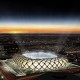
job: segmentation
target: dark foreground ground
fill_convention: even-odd
[[[43,75],[38,77],[38,80],[80,80],[80,73],[75,74],[65,73],[47,73]]]

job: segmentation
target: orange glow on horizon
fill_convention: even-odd
[[[66,30],[62,29],[0,29],[0,33],[15,33],[13,34],[18,33],[80,33],[80,29],[64,29]]]
[[[58,25],[60,24],[54,25],[34,25],[30,24],[32,25],[22,25],[24,26],[20,25],[0,25],[0,33],[14,33],[12,34],[21,33],[80,33],[80,26],[78,25],[60,25],[62,24]]]

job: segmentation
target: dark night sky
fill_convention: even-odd
[[[34,2],[30,1],[31,2],[20,1],[12,2],[14,1],[9,2],[5,1],[7,2],[0,2],[0,17],[10,17],[8,16],[14,17],[18,16],[19,17],[27,17],[25,16],[34,17],[49,17],[56,16],[61,17],[59,16],[63,17],[66,16],[70,16],[75,17],[80,16],[79,3],[77,0],[73,0],[71,3],[70,0],[60,1],[55,0],[53,1],[54,0],[50,1],[50,0],[45,2],[40,0],[36,1],[32,1]]]

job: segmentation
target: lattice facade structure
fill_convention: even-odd
[[[47,59],[49,58],[43,59],[31,59],[21,55],[15,55],[13,58],[14,62],[23,69],[27,71],[32,70],[34,72],[38,71],[39,72],[50,71],[59,70],[66,69],[69,65],[68,60],[63,57],[59,58],[51,58]]]

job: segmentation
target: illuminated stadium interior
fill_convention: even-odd
[[[51,58],[55,58],[59,55],[54,52],[44,52],[42,51],[30,52],[27,51],[22,54],[22,55],[29,58],[36,59]]]

